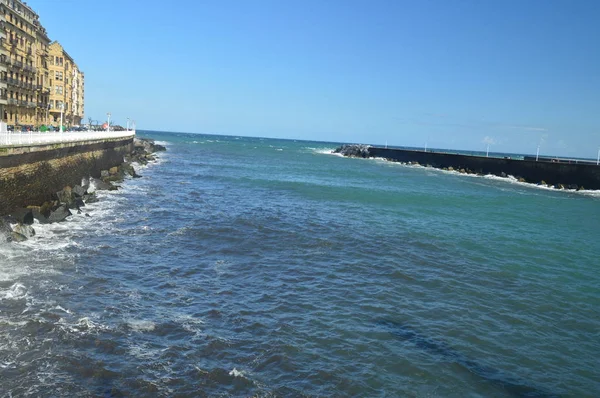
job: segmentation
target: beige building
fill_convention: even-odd
[[[63,111],[63,125],[67,126],[80,124],[84,108],[83,75],[73,60],[59,43],[50,41],[46,32],[39,21],[39,16],[25,3],[19,0],[0,0],[0,118],[9,125],[36,128],[42,124],[58,126],[60,122],[61,107]]]
[[[77,66],[73,59],[58,42],[52,42],[49,47],[49,57],[48,68],[50,79],[50,99],[49,103],[50,117],[49,123],[56,126],[60,123],[61,110],[62,111],[63,125],[80,125],[83,117],[84,103],[84,76]]]

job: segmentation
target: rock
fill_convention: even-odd
[[[82,197],[84,196],[86,192],[86,188],[83,187],[79,185],[75,185],[72,189],[72,192],[75,197]]]
[[[508,175],[504,172],[501,172],[500,175],[501,177],[506,178],[507,176]]]
[[[66,204],[62,204],[55,209],[51,212],[49,217],[48,218],[48,222],[52,223],[55,222],[59,222],[64,220],[72,214],[69,210]]]
[[[369,151],[370,146],[359,144],[346,144],[334,150],[334,153],[338,153],[344,156],[350,157],[354,157],[367,158],[370,156]]]
[[[109,172],[109,175],[115,175],[119,172],[119,168],[115,166],[115,167],[110,168],[108,172]]]
[[[10,225],[7,221],[2,218],[0,218],[0,242],[6,242],[12,240],[12,229]]]
[[[576,184],[569,184],[568,187],[568,189],[574,190],[578,190],[578,185]]]
[[[98,202],[99,200],[94,192],[83,196],[83,201],[88,204]]]
[[[449,168],[448,166],[448,171],[454,171],[454,169],[451,165]]]
[[[543,180],[537,185],[545,186],[548,184]]]
[[[462,168],[458,171],[462,174],[466,173],[465,169]]]
[[[10,240],[14,242],[22,242],[27,240],[27,237],[17,232],[12,231],[11,233]]]
[[[94,178],[90,178],[90,186],[94,188],[94,190],[110,190],[114,187],[112,185],[99,179]]]
[[[71,209],[75,209],[79,210],[80,208],[85,206],[85,204],[82,198],[78,197],[76,199],[75,197],[73,201],[68,207]]]
[[[13,228],[13,232],[15,232],[21,235],[22,235],[28,239],[34,236],[35,236],[35,232],[34,228],[29,225],[24,225],[19,223],[14,227]]]
[[[122,172],[126,175],[128,175],[134,178],[138,178],[141,176],[137,175],[137,174],[134,168],[130,163],[126,162],[122,164],[121,167]]]
[[[518,180],[519,182],[523,182],[523,183],[527,182],[523,177],[519,177]]]
[[[584,190],[586,189],[582,186],[579,186],[578,189],[578,191]]]
[[[104,178],[109,177],[110,174],[108,170],[101,170],[101,178]]]
[[[32,209],[28,208],[23,208],[25,209],[19,209],[13,210],[10,214],[14,220],[14,222],[15,222],[27,225],[32,225],[34,222],[34,218]]]
[[[74,196],[73,195],[72,188],[68,186],[62,190],[56,193],[56,196],[59,202],[64,203],[68,205],[70,205],[73,201]]]
[[[556,189],[563,189],[565,188],[563,184],[557,183],[559,184],[555,184],[554,187]]]

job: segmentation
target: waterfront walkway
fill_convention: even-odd
[[[81,131],[77,132],[73,131],[59,132],[0,132],[0,147],[30,146],[35,145],[83,141],[130,137],[135,135],[135,130],[129,130],[127,131]]]

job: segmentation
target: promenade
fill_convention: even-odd
[[[30,146],[72,142],[77,142],[93,140],[109,139],[130,137],[135,135],[135,130],[128,130],[126,131],[84,131],[74,132],[70,131],[64,132],[41,132],[37,131],[31,132],[0,132],[0,147],[9,147]]]

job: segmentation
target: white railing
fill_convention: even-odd
[[[102,139],[107,139],[129,137],[135,135],[135,130],[129,130],[127,131],[87,131],[45,132],[0,132],[0,146],[21,146],[60,143],[84,141]]]

